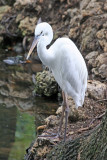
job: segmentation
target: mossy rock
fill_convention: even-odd
[[[28,17],[26,17],[20,21],[19,28],[21,31],[23,36],[32,34],[33,32],[34,34],[35,25],[37,21],[37,18],[36,17],[32,18],[31,18],[27,16]],[[20,14],[19,17],[17,15],[17,20],[18,22],[20,18]]]
[[[54,78],[52,74],[48,71],[44,71],[42,72],[38,72],[36,75],[36,81],[35,90],[36,94],[48,96],[48,97],[53,95],[57,93],[58,91],[58,87],[57,83]]]

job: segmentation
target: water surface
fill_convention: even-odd
[[[44,123],[44,118],[53,113],[55,113],[56,108],[58,107],[58,102],[57,104],[56,99],[48,99],[44,97],[33,97],[32,90],[33,92],[33,84],[31,80],[32,74],[31,70],[32,68],[38,70],[40,70],[41,65],[39,64],[38,63],[36,67],[29,65],[31,66],[21,65],[13,65],[11,66],[3,63],[3,59],[7,56],[11,56],[10,54],[6,53],[1,53],[0,62],[0,160],[20,160],[24,159],[25,150],[26,150],[37,136],[37,133],[36,128],[40,125]]]

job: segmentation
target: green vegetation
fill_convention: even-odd
[[[31,140],[32,142],[35,137],[35,130],[34,121],[34,117],[30,115],[27,113],[20,113],[18,110],[17,121],[16,128],[15,137],[15,141],[12,148],[9,156],[9,160],[22,160],[24,158],[24,154],[27,147],[28,146],[29,146],[31,142]]]

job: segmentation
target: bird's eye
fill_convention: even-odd
[[[40,35],[42,35],[43,31],[41,31]]]
[[[44,36],[44,35],[43,31],[41,31],[40,35]]]
[[[42,31],[41,30],[40,34],[37,35],[37,37],[42,36],[40,35],[44,36],[44,34],[41,34],[44,32]]]

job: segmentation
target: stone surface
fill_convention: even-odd
[[[35,25],[37,21],[37,18],[35,17],[31,18],[29,17],[25,17],[24,19],[20,21],[19,27],[21,31],[23,36],[28,35],[34,32],[35,29]]]
[[[87,88],[88,96],[97,100],[105,99],[106,97],[106,91],[107,87],[106,84],[99,82],[101,81],[90,80],[89,79]]]
[[[34,32],[35,28],[35,25],[37,21],[37,18],[35,17],[31,18],[27,16],[28,17],[26,17],[22,20],[20,21],[19,28],[21,31],[23,36],[28,35],[29,35]]]
[[[98,51],[95,51],[91,52],[85,57],[88,62],[89,67],[93,68],[91,70],[93,74],[99,77],[99,76],[103,78],[107,78],[107,71],[106,73],[107,67],[107,53],[106,52],[101,54],[98,53]]]
[[[94,69],[93,67],[92,71],[95,75],[100,76],[103,78],[106,78],[107,80],[107,71],[106,73],[107,69],[107,53],[102,53],[104,54],[101,54],[96,58],[94,63],[95,63],[96,68]]]
[[[35,90],[37,94],[48,96],[51,96],[57,93],[58,92],[58,88],[57,83],[54,78],[52,74],[48,71],[44,71],[42,72],[38,72],[36,75],[36,81]]]
[[[31,84],[32,84],[32,76],[27,73],[23,73],[23,72],[16,71],[16,73],[11,75],[13,76],[12,77],[17,81],[22,82],[26,84],[26,83]]]
[[[92,51],[94,52],[89,52],[91,53],[87,54],[87,56],[85,57],[88,62],[88,65],[92,67],[96,67],[95,61],[99,53],[97,52],[99,51]]]
[[[104,52],[107,52],[107,29],[105,28],[104,28],[100,30],[96,33],[96,35],[100,44],[103,49],[104,47]]]
[[[19,5],[24,6],[28,4],[31,4],[35,2],[35,0],[16,0],[15,4],[13,5],[15,6]]]
[[[81,107],[77,109],[76,108],[73,100],[72,97],[69,96],[68,98],[69,110],[69,121],[75,122],[76,121],[85,119],[86,117],[84,113],[81,109]],[[58,107],[58,108],[56,112],[57,116],[58,114],[60,118],[61,117],[62,111],[62,106]]]
[[[55,143],[51,141],[52,140],[44,137],[38,137],[36,141],[33,143],[32,147],[28,149],[28,153],[32,153],[30,154],[35,153],[36,150],[36,157],[35,155],[34,160],[35,158],[39,160],[40,158],[41,160],[41,156],[44,160],[44,158],[42,157],[46,156],[47,152],[48,154],[52,148],[52,145]],[[25,157],[26,159],[28,158],[26,157]]]
[[[11,7],[7,5],[3,6],[1,6],[0,9],[0,21],[4,15],[11,10]]]
[[[60,118],[54,115],[51,115],[45,119],[45,122],[47,126],[52,127],[56,125],[59,125],[60,119]]]

